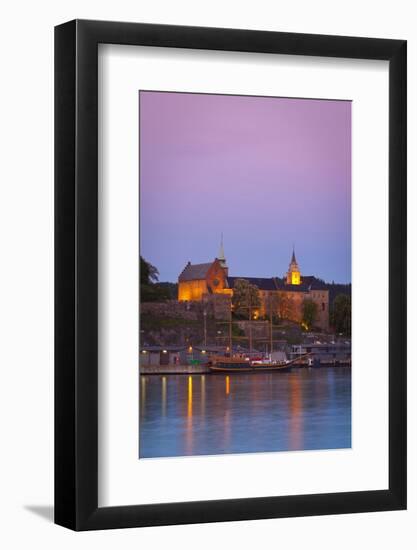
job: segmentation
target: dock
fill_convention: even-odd
[[[171,364],[167,365],[140,365],[140,375],[159,375],[186,374],[190,375],[195,374],[206,374],[210,373],[208,366],[203,364],[197,365],[176,365]]]

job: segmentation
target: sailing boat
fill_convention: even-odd
[[[272,361],[273,347],[272,301],[269,305],[270,309],[270,331],[270,360],[249,359],[253,352],[252,343],[252,303],[250,294],[249,292],[248,299],[249,342],[249,357],[242,355],[233,355],[232,338],[232,311],[230,308],[229,325],[229,345],[226,351],[230,351],[230,354],[209,357],[208,367],[211,372],[244,373],[271,372],[282,372],[290,370],[293,364],[310,354],[306,354],[290,361]]]
[[[302,358],[311,354],[306,354],[290,361],[258,361],[260,360],[252,361],[248,358],[243,357],[223,356],[215,356],[211,357],[208,366],[211,372],[244,373],[273,372],[280,372],[289,371],[294,364]]]

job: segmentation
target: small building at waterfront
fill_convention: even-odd
[[[214,346],[210,345],[206,346],[158,346],[141,346],[140,351],[140,366],[158,366],[203,364],[207,363],[210,356],[224,354],[224,346]]]
[[[311,354],[312,359],[317,362],[325,364],[340,363],[346,364],[351,361],[351,341],[344,341],[342,342],[318,343],[320,342],[295,345],[292,346],[290,354],[290,359],[295,359],[306,354]]]
[[[144,366],[171,365],[180,364],[182,351],[186,348],[182,346],[142,346],[140,349],[140,364]]]

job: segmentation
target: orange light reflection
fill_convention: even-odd
[[[291,413],[290,428],[290,449],[294,450],[298,450],[302,449],[303,439],[302,402],[302,390],[299,377],[298,376],[290,377],[290,409]]]
[[[185,435],[186,443],[186,451],[187,455],[192,454],[193,450],[193,389],[192,376],[188,376],[188,380],[187,417],[187,422]]]

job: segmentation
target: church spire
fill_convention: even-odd
[[[219,249],[218,259],[221,260],[225,261],[225,257],[223,241],[223,231],[221,234],[220,248]]]
[[[293,244],[293,250],[288,272],[287,271],[286,280],[287,284],[296,285],[300,285],[301,283],[301,275],[299,267],[296,260],[295,253],[295,247]]]
[[[219,252],[217,260],[218,259],[220,263],[220,264],[223,268],[227,268],[225,255],[224,250],[223,237],[223,233],[221,233],[221,238]]]

